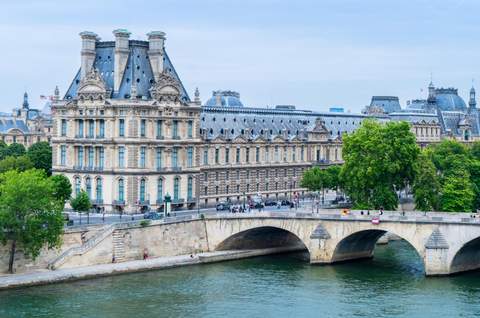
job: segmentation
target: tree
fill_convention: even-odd
[[[50,177],[50,178],[53,183],[54,191],[54,195],[56,199],[63,203],[63,207],[70,198],[72,193],[72,187],[70,182],[68,178],[63,175],[59,174],[61,175],[54,175]]]
[[[396,192],[404,188],[414,180],[414,164],[419,153],[414,134],[410,130],[409,124],[405,122],[391,122],[383,124],[373,120],[365,120],[355,132],[344,137],[343,152],[344,163],[340,176],[345,191],[357,208],[381,208],[395,210],[398,206],[398,198]]]
[[[22,172],[33,168],[33,164],[27,156],[23,155],[23,156],[16,157],[10,156],[0,161],[0,173],[2,173],[11,170],[16,170]]]
[[[15,143],[13,143],[4,149],[2,159],[9,156],[17,157],[20,156],[25,155],[26,153],[25,147],[21,144]]]
[[[15,254],[18,247],[22,248],[25,255],[30,255],[34,260],[39,254],[41,249],[46,245],[50,248],[58,247],[61,243],[61,235],[63,231],[62,205],[54,198],[53,191],[53,186],[51,180],[46,177],[44,171],[32,169],[24,172],[20,172],[13,170],[8,171],[0,175],[0,241],[5,245],[10,241],[11,247],[10,246],[9,272],[13,274],[13,269]]]
[[[43,169],[49,175],[51,174],[52,164],[52,149],[48,142],[37,142],[30,147],[27,152],[27,156],[29,157],[33,164],[35,168],[39,169]]]
[[[416,209],[422,211],[430,211],[434,210],[438,207],[439,199],[440,185],[435,166],[430,159],[425,153],[422,153],[415,164],[415,180],[413,184],[413,190]]]
[[[80,225],[81,223],[81,214],[83,213],[87,213],[87,217],[88,219],[89,217],[89,212],[92,207],[90,199],[87,193],[83,190],[81,190],[70,202],[71,207],[80,214]],[[87,223],[89,223],[89,219],[87,221]]]
[[[461,212],[472,211],[475,196],[468,171],[460,169],[446,176],[443,183],[441,199],[441,207],[443,211],[456,212]]]
[[[310,190],[311,191],[322,191],[322,204],[324,201],[324,189],[332,182],[329,180],[330,176],[324,170],[319,167],[314,167],[307,170],[303,174],[301,182],[301,186]]]

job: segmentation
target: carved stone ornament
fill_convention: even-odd
[[[151,87],[150,91],[151,97],[160,102],[165,102],[176,103],[180,102],[180,91],[181,93],[180,83],[173,77],[169,73],[163,72],[156,83]]]
[[[78,92],[77,90],[78,99],[82,100],[105,100],[107,97],[107,91],[105,83],[100,75],[96,69],[92,69],[92,71],[87,74],[84,79],[82,79],[79,85]]]

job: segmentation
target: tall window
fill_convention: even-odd
[[[61,149],[60,153],[61,151],[60,160],[60,165],[65,166],[66,164],[66,147],[65,145],[61,145]]]
[[[145,168],[146,154],[146,148],[147,147],[143,146],[141,147],[140,148],[140,168]]]
[[[239,163],[240,161],[240,148],[236,148],[236,163]]]
[[[275,146],[275,150],[274,155],[275,161],[279,161],[279,146],[277,146],[279,145]]]
[[[157,148],[156,153],[156,166],[157,170],[161,169],[162,167],[162,150],[161,148]]]
[[[140,181],[140,185],[139,198],[140,202],[145,202],[145,193],[146,183],[145,179],[141,179]]]
[[[255,160],[257,162],[261,161],[260,160],[260,148],[257,147],[256,149]]]
[[[296,146],[293,146],[292,149],[292,161],[295,162],[296,160]]]
[[[172,138],[176,139],[177,137],[178,139],[178,122],[177,120],[173,120],[172,134]]]
[[[119,122],[119,135],[120,137],[124,137],[125,135],[125,121],[124,119],[120,119]]]
[[[94,148],[90,146],[89,148],[88,146],[88,167],[91,168],[94,166]]]
[[[156,129],[156,138],[158,139],[162,139],[163,137],[163,125],[162,120],[157,120]]]
[[[76,177],[74,181],[75,183],[75,194],[77,195],[79,194],[81,190],[81,186],[80,182],[81,182],[79,177]]]
[[[269,148],[267,145],[265,148],[265,161],[268,162],[269,160]]]
[[[303,161],[304,161],[304,146],[302,145],[301,147],[300,160]]]
[[[188,147],[187,152],[187,167],[191,168],[193,165],[193,147]]]
[[[99,168],[103,169],[104,165],[104,149],[105,148],[101,147],[99,149],[99,160],[98,164]]]
[[[121,146],[118,149],[118,164],[119,168],[124,168],[125,164],[125,147]]]
[[[78,120],[78,129],[77,134],[79,138],[83,138],[84,132],[84,124],[83,120]]]
[[[119,179],[118,184],[118,200],[121,202],[125,201],[124,200],[124,181],[123,179]]]
[[[175,177],[174,180],[174,189],[173,198],[174,202],[178,201],[179,197],[179,193],[180,181],[179,177]]]
[[[203,152],[203,163],[204,165],[208,165],[208,148],[205,148]]]
[[[145,137],[146,135],[146,120],[144,119],[141,120],[140,133],[141,137]]]
[[[172,153],[172,167],[176,168],[178,165],[178,150],[177,148],[173,148]]]
[[[67,132],[67,121],[66,119],[62,119],[61,122],[61,136],[66,136]]]
[[[283,161],[286,162],[287,160],[287,151],[288,153],[287,148],[287,146],[284,147],[283,156]]]
[[[92,190],[91,185],[91,180],[88,176],[85,180],[85,184],[86,190],[87,193],[89,198],[91,199]]]
[[[246,158],[246,163],[249,163],[250,152],[250,148],[246,148],[246,156],[245,154]]]
[[[191,121],[188,121],[188,129],[187,127],[188,134],[188,138],[192,138],[193,136],[193,121],[189,120]]]
[[[193,178],[190,176],[187,181],[187,196],[188,200],[191,200],[193,197]]]
[[[104,138],[105,134],[105,122],[103,119],[99,121],[99,138]]]
[[[77,158],[77,164],[79,167],[83,167],[84,159],[84,151],[83,147],[79,147],[78,149]]]
[[[99,201],[103,200],[102,180],[101,178],[97,178],[96,182],[96,197],[97,201]]]
[[[88,138],[94,138],[94,133],[95,127],[94,120],[89,120],[88,123],[89,123],[88,130]]]
[[[215,164],[218,164],[219,162],[219,150],[217,147],[215,150]]]
[[[228,164],[229,162],[230,149],[228,148],[226,148],[225,151],[225,163]]]
[[[157,202],[163,202],[163,179],[161,178],[159,178],[157,182]]]

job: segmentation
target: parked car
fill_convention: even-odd
[[[216,205],[216,210],[219,211],[230,210],[230,206],[231,206],[229,203],[225,202],[224,203],[220,203]]]
[[[282,206],[291,206],[292,204],[293,203],[288,200],[282,200],[281,203]]]
[[[262,209],[266,206],[261,202],[253,202],[253,206],[252,208],[258,209]]]
[[[159,219],[162,217],[161,214],[160,214],[156,212],[146,212],[145,214],[144,212],[143,218],[146,219],[154,220]]]
[[[274,206],[276,205],[276,201],[272,199],[266,199],[264,203],[265,206]]]

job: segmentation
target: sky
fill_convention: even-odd
[[[31,107],[43,107],[39,95],[51,95],[57,84],[63,95],[80,67],[80,32],[86,30],[95,32],[104,40],[113,40],[113,29],[125,28],[132,32],[131,39],[146,39],[146,32],[160,30],[167,33],[166,49],[190,96],[198,86],[202,101],[206,101],[214,90],[221,89],[238,91],[245,106],[260,107],[291,103],[299,108],[321,111],[333,106],[342,106],[347,111],[358,112],[369,103],[372,95],[390,95],[399,96],[402,106],[411,98],[425,98],[427,86],[431,78],[437,87],[457,87],[461,96],[467,100],[470,87],[480,82],[480,20],[480,0],[428,0],[311,0],[280,1],[276,0],[186,0],[182,1],[150,0],[123,1],[99,0],[72,1],[68,0],[0,0],[0,85],[3,95],[0,99],[0,111],[8,111],[21,105],[24,91],[29,93]]]

